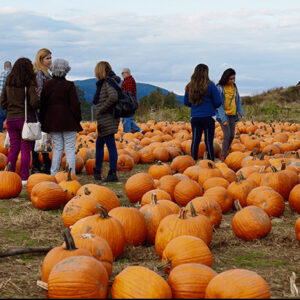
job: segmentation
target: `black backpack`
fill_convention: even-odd
[[[115,118],[124,118],[133,116],[138,107],[138,103],[133,94],[133,93],[122,90],[116,83],[113,79],[107,77],[106,81],[113,87],[114,87],[118,94],[118,101],[115,105],[112,110],[112,113]]]

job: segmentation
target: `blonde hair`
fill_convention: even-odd
[[[36,73],[41,70],[44,74],[44,75],[49,77],[50,75],[47,67],[46,67],[42,64],[42,60],[47,56],[50,54],[52,54],[50,50],[46,48],[42,48],[41,50],[40,48],[36,54],[35,59],[33,66],[35,74]]]
[[[108,77],[108,73],[113,70],[112,69],[109,63],[105,61],[99,61],[95,67],[95,77],[99,80],[100,80],[104,79]]]

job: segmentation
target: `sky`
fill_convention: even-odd
[[[32,0],[0,0],[0,69],[6,60],[14,61],[20,57],[28,57],[33,61],[38,48],[47,48],[51,50],[53,59],[62,58],[68,60],[72,69],[66,78],[70,80],[93,78],[95,65],[102,60],[108,61],[119,76],[124,67],[129,67],[136,81],[156,85],[182,95],[196,65],[202,63],[208,65],[210,79],[217,83],[225,69],[232,68],[236,70],[236,83],[241,95],[254,95],[275,88],[295,85],[300,79],[300,0],[270,1],[264,0],[241,1],[231,0],[220,1],[212,0],[155,0],[149,1],[139,0],[116,0],[112,1],[102,0],[52,0],[48,2]]]

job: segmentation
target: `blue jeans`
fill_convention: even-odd
[[[3,122],[5,121],[6,117],[6,110],[2,110],[0,107],[0,132],[3,132]]]
[[[104,144],[106,144],[108,149],[109,155],[109,161],[110,169],[116,171],[117,169],[117,163],[118,155],[115,140],[114,134],[113,134],[103,137],[99,137],[98,135],[96,142],[96,159],[95,168],[97,172],[101,172],[103,162],[104,152]]]
[[[192,127],[192,139],[191,152],[191,156],[196,160],[198,159],[198,155],[199,145],[200,144],[203,131],[204,131],[206,150],[208,154],[208,159],[214,161],[214,149],[213,144],[215,128],[215,122],[213,118],[211,117],[192,117],[191,123]]]
[[[133,118],[133,116],[127,118],[123,118],[122,122],[123,124],[123,132],[127,133],[131,132],[131,128],[133,131],[134,132],[139,132],[141,130],[134,121]]]

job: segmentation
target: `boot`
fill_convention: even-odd
[[[107,177],[103,182],[117,182],[119,181],[116,173],[116,170],[114,170],[110,169]]]
[[[101,172],[97,171],[94,167],[93,171],[94,169],[94,179],[97,180],[101,181],[102,180],[101,176]]]
[[[49,154],[48,153],[44,153],[46,154],[45,156],[43,152],[43,158],[44,164],[43,162],[42,172],[46,174],[50,174],[51,165],[51,161],[49,157]]]
[[[40,161],[37,159],[38,160],[33,160],[32,164],[31,175],[37,173],[41,173],[40,165]]]

